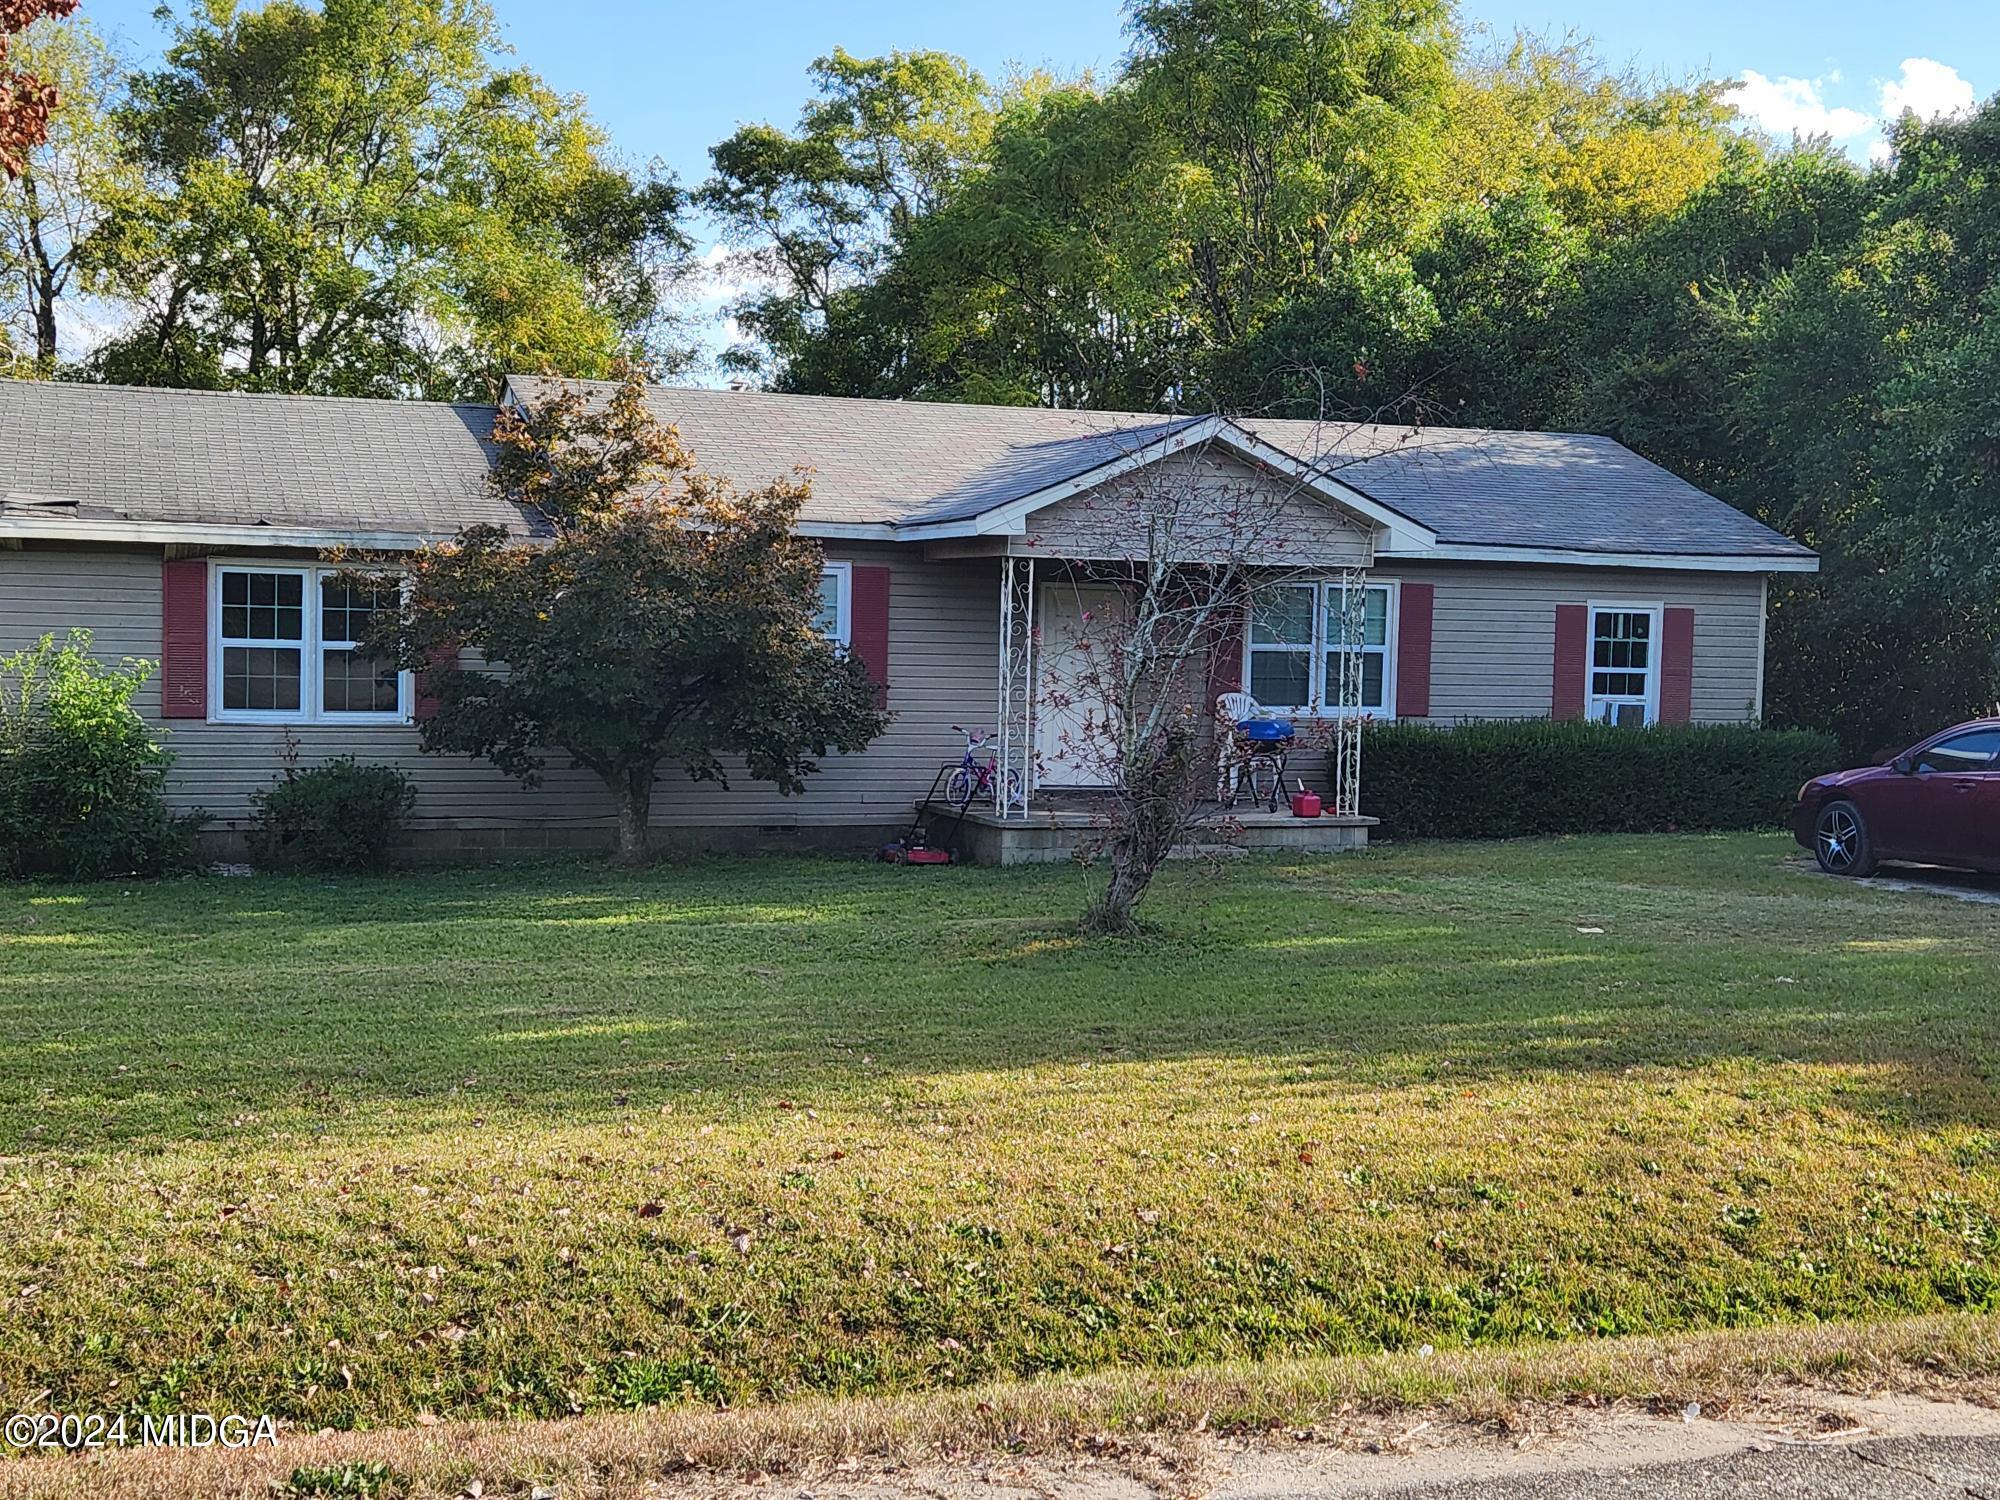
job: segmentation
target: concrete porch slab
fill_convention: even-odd
[[[957,807],[935,802],[922,805],[923,820],[934,847],[952,847],[960,860],[970,864],[998,866],[1065,862],[1073,858],[1079,845],[1102,831],[1102,814],[1082,807],[1035,809],[1025,815],[1002,819],[990,809],[967,809],[960,825]],[[1284,852],[1299,854],[1337,853],[1364,848],[1377,819],[1357,816],[1299,819],[1286,812],[1238,809],[1203,829],[1201,839],[1175,851],[1176,859],[1231,853]]]

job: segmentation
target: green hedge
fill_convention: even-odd
[[[1831,734],[1734,726],[1658,727],[1638,732],[1582,722],[1507,721],[1438,728],[1413,725],[1371,725],[1364,735],[1362,811],[1382,819],[1384,835],[1407,838],[1500,838],[1573,833],[1748,829],[1777,826],[1786,821],[1802,783],[1841,764],[1838,742]]]

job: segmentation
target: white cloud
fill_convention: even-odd
[[[1899,79],[1882,82],[1880,86],[1880,113],[1883,120],[1893,122],[1907,112],[1913,112],[1921,119],[1927,121],[1971,111],[1977,103],[1974,86],[1950,66],[1929,58],[1909,58],[1902,61]]]
[[[1730,90],[1730,100],[1745,117],[1767,131],[1781,135],[1824,135],[1840,140],[1862,135],[1873,129],[1877,121],[1865,112],[1843,106],[1830,106],[1824,98],[1825,79],[1771,78],[1754,70],[1745,69],[1740,82]]]

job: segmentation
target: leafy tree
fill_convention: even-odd
[[[992,126],[993,100],[986,82],[960,59],[928,50],[860,60],[838,48],[810,68],[819,97],[805,108],[795,134],[764,124],[746,126],[712,149],[714,174],[698,193],[699,202],[720,220],[726,242],[737,247],[738,265],[765,284],[730,309],[737,322],[762,343],[768,355],[748,347],[731,352],[732,363],[747,369],[794,355],[823,325],[843,288],[874,273],[897,239],[918,219],[939,209],[983,146]]]
[[[501,38],[484,0],[271,0],[251,10],[228,0],[202,0],[177,21],[161,68],[138,76],[115,125],[144,176],[144,188],[121,199],[92,252],[97,287],[132,310],[133,327],[98,353],[93,369],[105,378],[146,383],[349,394],[448,396],[488,389],[507,368],[545,368],[596,376],[626,353],[662,354],[663,287],[685,258],[680,191],[665,177],[636,180],[608,158],[603,137],[578,106],[525,71],[500,65]]]
[[[821,551],[792,530],[806,486],[783,482],[746,495],[698,469],[693,456],[650,414],[643,377],[629,372],[606,400],[573,389],[528,412],[504,412],[495,427],[495,489],[542,518],[550,538],[523,546],[492,526],[468,530],[454,544],[420,553],[410,565],[405,608],[379,625],[374,647],[423,672],[438,709],[421,727],[425,750],[477,754],[529,785],[538,784],[551,746],[603,780],[617,807],[620,858],[631,864],[647,859],[652,792],[662,767],[675,763],[691,778],[727,786],[726,756],[788,795],[800,793],[828,750],[859,752],[888,722],[864,666],[817,633]],[[475,653],[482,666],[462,665],[461,652]]]
[[[59,92],[64,105],[51,118],[43,141],[20,157],[18,175],[0,182],[0,316],[20,338],[24,354],[41,374],[52,373],[62,346],[62,314],[78,284],[85,249],[115,199],[132,186],[133,174],[125,164],[106,108],[122,84],[117,57],[93,28],[81,20],[67,27],[38,29],[16,46],[16,58]]]
[[[79,0],[0,0],[0,175],[11,176],[20,173],[26,152],[41,142],[53,112],[60,101],[60,87],[31,69],[17,68],[10,63],[12,38],[40,19],[67,17],[78,9]]]

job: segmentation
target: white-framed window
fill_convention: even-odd
[[[1618,727],[1643,728],[1658,722],[1663,609],[1658,603],[1592,602],[1589,607],[1590,624],[1587,657],[1586,710],[1588,719]]]
[[[393,607],[392,590],[365,584],[323,567],[220,563],[211,568],[209,649],[211,719],[220,722],[350,724],[396,724],[408,721],[413,698],[411,675],[362,655],[356,644],[376,611]]]
[[[852,564],[848,562],[829,562],[823,567],[820,583],[820,602],[815,624],[822,634],[844,647],[851,645],[852,593]]]
[[[1263,706],[1305,716],[1339,714],[1341,660],[1350,652],[1360,658],[1362,684],[1358,711],[1380,717],[1393,717],[1395,666],[1394,648],[1398,590],[1394,580],[1361,584],[1361,628],[1358,640],[1346,641],[1347,587],[1338,580],[1281,584],[1260,590],[1253,599],[1244,668],[1245,689]]]

